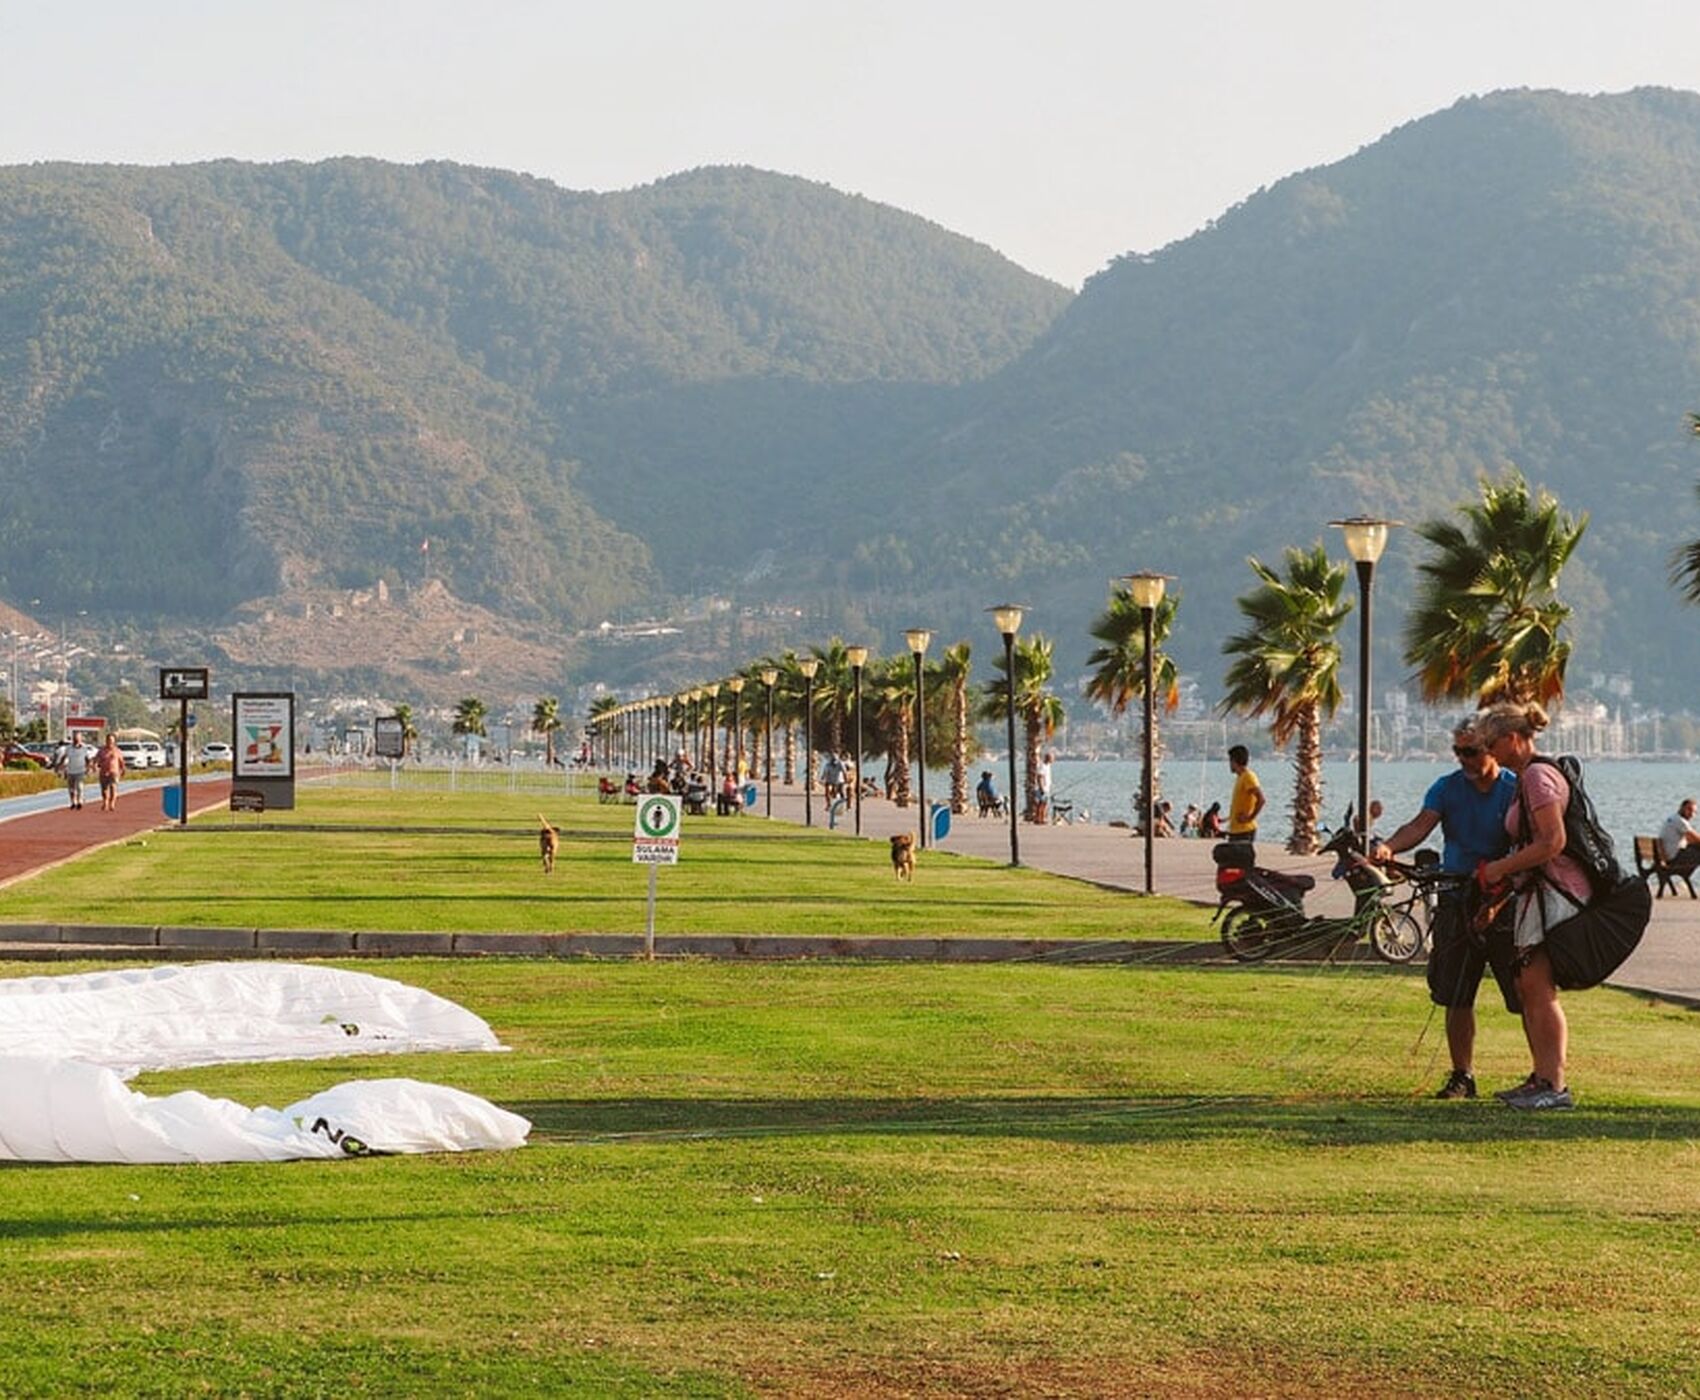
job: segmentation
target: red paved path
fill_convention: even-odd
[[[115,812],[101,812],[97,789],[80,811],[65,807],[0,823],[0,886],[112,842],[128,839],[166,824],[160,788],[122,792]],[[224,805],[228,801],[231,784],[228,778],[190,783],[189,794],[191,815]]]

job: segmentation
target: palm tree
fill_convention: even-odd
[[[965,641],[948,648],[943,652],[938,668],[939,678],[949,685],[952,717],[951,782],[950,806],[953,814],[960,815],[968,811],[969,789],[967,774],[970,743],[968,686],[971,667],[971,645]]]
[[[477,697],[465,697],[458,704],[452,724],[452,732],[458,736],[486,736],[485,720],[487,711],[485,703]]]
[[[395,705],[393,713],[394,717],[401,725],[405,746],[411,751],[419,736],[412,706],[405,703]]]
[[[1686,602],[1700,604],[1700,539],[1678,547],[1672,554],[1671,581],[1680,590]],[[1700,414],[1689,414],[1690,431],[1693,435],[1700,436]]]
[[[813,682],[813,698],[816,709],[826,715],[828,727],[828,745],[832,752],[842,752],[845,747],[844,737],[854,699],[854,676],[843,639],[835,636],[825,648],[810,648],[820,664]]]
[[[1571,644],[1559,635],[1573,611],[1557,597],[1558,577],[1586,529],[1588,515],[1572,518],[1546,491],[1533,498],[1521,474],[1511,469],[1500,481],[1481,480],[1481,499],[1461,504],[1462,525],[1441,518],[1418,525],[1417,533],[1433,547],[1418,570],[1422,580],[1404,628],[1404,659],[1417,667],[1425,700],[1468,699],[1483,707],[1499,700],[1548,702],[1562,696]]]
[[[1038,770],[1041,744],[1053,735],[1063,715],[1061,703],[1047,688],[1054,672],[1053,643],[1040,633],[1018,640],[1014,646],[1015,680],[1014,706],[1017,722],[1023,726],[1025,792],[1023,808],[1024,820],[1037,820]],[[988,722],[1003,722],[1007,714],[1009,689],[1004,659],[1000,657],[994,662],[1003,679],[989,680],[983,688],[979,717]]]
[[[588,713],[592,736],[598,735],[597,720],[602,716],[619,708],[620,702],[617,696],[609,693],[597,697],[590,705]],[[604,726],[604,732],[599,736],[603,739],[604,764],[612,764],[613,736],[611,725],[617,721],[610,721],[610,726]]]
[[[864,732],[864,741],[872,737],[871,751],[883,750],[887,758],[886,775],[887,796],[899,807],[908,807],[910,799],[910,771],[915,695],[911,657],[907,654],[879,658],[864,668],[863,697],[869,708],[872,736]]]
[[[1271,717],[1271,738],[1279,749],[1296,735],[1292,824],[1287,850],[1310,855],[1318,849],[1317,828],[1322,798],[1321,719],[1334,714],[1343,698],[1340,683],[1341,651],[1336,635],[1354,602],[1340,599],[1348,573],[1346,565],[1331,563],[1321,542],[1309,551],[1290,547],[1285,553],[1284,577],[1254,558],[1247,561],[1260,583],[1235,601],[1250,626],[1223,643],[1223,653],[1235,657],[1226,674],[1223,711]]]
[[[1146,680],[1143,611],[1134,600],[1129,585],[1118,585],[1112,592],[1106,611],[1091,624],[1090,634],[1102,644],[1088,654],[1088,665],[1096,668],[1087,681],[1086,696],[1107,705],[1113,715],[1121,716],[1136,698],[1143,705]],[[1167,593],[1153,610],[1153,687],[1166,712],[1172,712],[1179,703],[1178,670],[1172,658],[1161,649],[1173,627],[1181,595]],[[1161,731],[1153,719],[1151,792],[1153,804],[1161,797]],[[1142,802],[1145,789],[1143,757],[1139,791]]]
[[[562,727],[558,697],[539,697],[534,706],[531,722],[531,731],[544,735],[546,746],[546,766],[553,767],[555,762],[554,736]]]

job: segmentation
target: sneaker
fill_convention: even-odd
[[[1438,1100],[1474,1099],[1477,1095],[1477,1087],[1472,1072],[1453,1068],[1447,1081],[1435,1095]]]
[[[1508,1103],[1514,1098],[1524,1095],[1532,1089],[1538,1081],[1536,1076],[1532,1071],[1523,1081],[1509,1089],[1494,1091],[1494,1096],[1502,1102]]]
[[[1507,1106],[1514,1109],[1529,1110],[1566,1110],[1574,1107],[1573,1098],[1568,1088],[1554,1088],[1548,1080],[1536,1079],[1533,1084],[1519,1093],[1505,1100]]]

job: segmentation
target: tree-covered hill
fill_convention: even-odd
[[[1050,322],[1067,293],[922,220],[800,180],[748,170],[703,170],[620,195],[577,195],[536,179],[444,164],[409,167],[346,159],[315,165],[215,164],[157,169],[42,165],[0,171],[0,597],[50,596],[63,608],[210,615],[295,584],[402,582],[429,570],[463,595],[516,614],[582,621],[676,581],[691,535],[649,537],[658,513],[702,525],[719,492],[693,464],[745,460],[750,424],[724,414],[711,443],[690,416],[693,395],[731,384],[744,394],[849,395],[851,417],[870,391],[913,397],[927,386],[964,382],[1006,363]],[[828,409],[801,437],[805,459],[844,428],[845,409]],[[100,516],[122,521],[99,568],[90,568],[88,532]],[[659,485],[650,466],[656,444],[689,444],[662,462]]]
[[[1329,536],[1325,521],[1365,510],[1414,523],[1469,495],[1477,475],[1513,464],[1594,519],[1566,589],[1579,605],[1580,666],[1632,669],[1647,690],[1692,700],[1700,672],[1682,641],[1692,626],[1665,583],[1668,547],[1700,530],[1685,412],[1700,403],[1700,95],[1645,90],[1594,99],[1526,90],[1471,100],[1407,126],[1338,164],[1297,174],[1251,197],[1195,236],[1150,255],[1123,257],[1094,280],[1025,357],[961,395],[955,414],[887,470],[925,484],[912,525],[890,522],[914,573],[896,587],[958,595],[966,577],[981,593],[1027,593],[1041,606],[1034,623],[1078,634],[1078,619],[1103,603],[1107,577],[1145,567],[1176,574],[1188,601],[1175,645],[1190,667],[1220,675],[1215,649],[1233,621],[1232,598],[1252,581],[1242,559]],[[1378,636],[1392,649],[1416,549],[1410,535],[1396,536],[1380,575]]]

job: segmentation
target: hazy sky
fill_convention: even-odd
[[[1033,270],[1075,286],[1119,252],[1159,248],[1287,173],[1345,156],[1395,126],[1474,93],[1524,85],[1596,93],[1647,84],[1700,87],[1700,5],[1693,0],[1108,0],[701,0],[462,0],[380,4],[349,0],[0,0],[0,164],[56,159],[164,163],[227,156],[258,160],[362,154],[408,162],[437,157],[531,172],[575,189],[621,189],[701,164],[742,163],[809,177],[907,209],[991,245]]]

